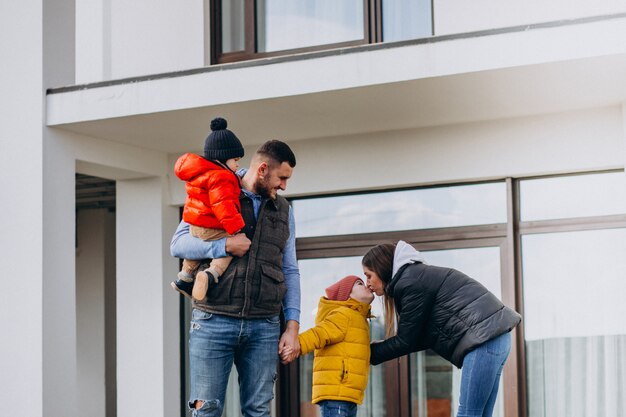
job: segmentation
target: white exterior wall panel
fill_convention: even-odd
[[[76,18],[77,24],[76,40],[77,44],[76,63],[77,83],[93,82],[202,67],[204,63],[204,7],[202,1],[181,2],[165,0],[154,1],[150,0],[129,1],[117,0],[90,0],[86,2],[77,2]]]
[[[0,416],[42,417],[43,413],[43,255],[43,127],[44,117],[42,19],[42,1],[31,0],[15,2],[0,2],[0,92],[0,172],[0,188],[2,192],[2,206],[0,218],[0,270],[6,282],[19,280],[19,285],[14,290],[5,288],[0,292],[0,332],[2,340],[0,344]],[[23,292],[28,289],[28,302]]]
[[[433,4],[434,24],[435,35],[444,35],[462,33],[549,22],[562,21],[606,15],[626,13],[626,0],[600,0],[591,2],[583,0],[552,0],[548,1],[534,0],[522,2],[511,0],[481,0],[469,2],[462,1],[434,0]]]

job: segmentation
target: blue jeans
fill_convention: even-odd
[[[325,400],[318,403],[320,407],[320,417],[356,417],[357,413],[357,404],[350,402],[345,401]]]
[[[500,377],[511,348],[511,333],[508,332],[479,346],[464,356],[462,370],[460,392],[460,402],[457,417],[491,417],[493,412],[499,386]]]
[[[222,415],[227,385],[233,362],[237,368],[239,379],[241,410],[244,417],[269,417],[274,383],[277,374],[278,354],[278,345],[280,333],[280,322],[278,316],[267,319],[241,319],[209,313],[194,309],[192,313],[189,341],[191,391],[189,405],[193,412],[193,417],[218,417]],[[196,401],[204,402],[199,410],[195,410]]]

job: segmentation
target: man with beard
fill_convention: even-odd
[[[284,362],[290,362],[298,356],[300,349],[298,340],[300,307],[300,293],[299,272],[295,252],[295,224],[292,212],[287,200],[277,194],[278,190],[284,190],[296,164],[295,156],[287,144],[275,139],[262,144],[252,158],[249,170],[240,170],[242,190],[240,198],[242,215],[245,222],[243,233],[216,241],[203,241],[190,235],[188,223],[181,222],[171,242],[171,252],[173,256],[186,259],[202,259],[233,256],[233,260],[218,282],[210,284],[205,300],[194,301],[190,328],[189,345],[191,388],[189,403],[195,417],[221,416],[229,375],[234,362],[239,375],[241,410],[243,416],[269,416],[279,352],[286,348],[294,349]],[[282,306],[287,328],[281,336],[279,314]]]

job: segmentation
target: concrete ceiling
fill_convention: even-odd
[[[455,75],[430,78],[311,94],[229,104],[61,125],[56,127],[99,138],[172,153],[199,150],[208,131],[210,119],[219,115],[229,119],[229,125],[246,145],[255,145],[273,137],[289,141],[381,131],[435,126],[528,116],[535,114],[554,113],[578,109],[616,105],[626,102],[626,55],[612,55]]]

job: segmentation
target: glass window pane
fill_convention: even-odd
[[[376,232],[490,224],[506,222],[506,186],[503,182],[473,185],[435,188],[322,198],[294,200],[293,204],[296,223],[296,232],[298,237],[335,235]]]
[[[300,260],[299,265],[301,277],[301,291],[302,295],[300,333],[314,326],[319,299],[324,293],[325,288],[347,275],[356,275],[363,278],[361,263],[362,256],[352,257]],[[358,417],[380,417],[385,416],[384,366],[371,366],[368,384],[363,404],[358,407]],[[311,392],[313,353],[300,357],[300,417],[319,417],[319,406],[311,404]],[[384,325],[381,300],[377,297],[372,304],[372,313],[377,317],[370,320],[370,329],[372,340],[380,340],[384,338]]]
[[[257,52],[269,52],[336,43],[364,39],[364,17],[362,0],[267,0],[257,0]]]
[[[620,214],[626,213],[626,176],[622,171],[613,173],[605,173],[526,180],[520,182],[521,221],[529,221]]]
[[[598,415],[613,417],[626,416],[626,404],[623,394],[626,390],[626,319],[626,278],[626,229],[599,230],[522,236],[522,254],[528,402],[529,416],[579,416]]]
[[[221,3],[222,44],[222,52],[225,53],[240,51],[244,51],[245,45],[244,0],[230,0]]]
[[[382,5],[382,17],[383,41],[387,42],[421,38],[432,36],[432,4],[431,0],[383,0]]]
[[[455,416],[458,410],[461,375],[461,371],[432,351],[413,353],[410,357],[411,399],[412,416]],[[485,248],[475,248],[427,251],[423,252],[427,264],[449,267],[459,270],[479,281],[490,291],[500,298],[501,293],[500,247],[487,247]],[[503,386],[501,381],[493,416],[504,417]]]

